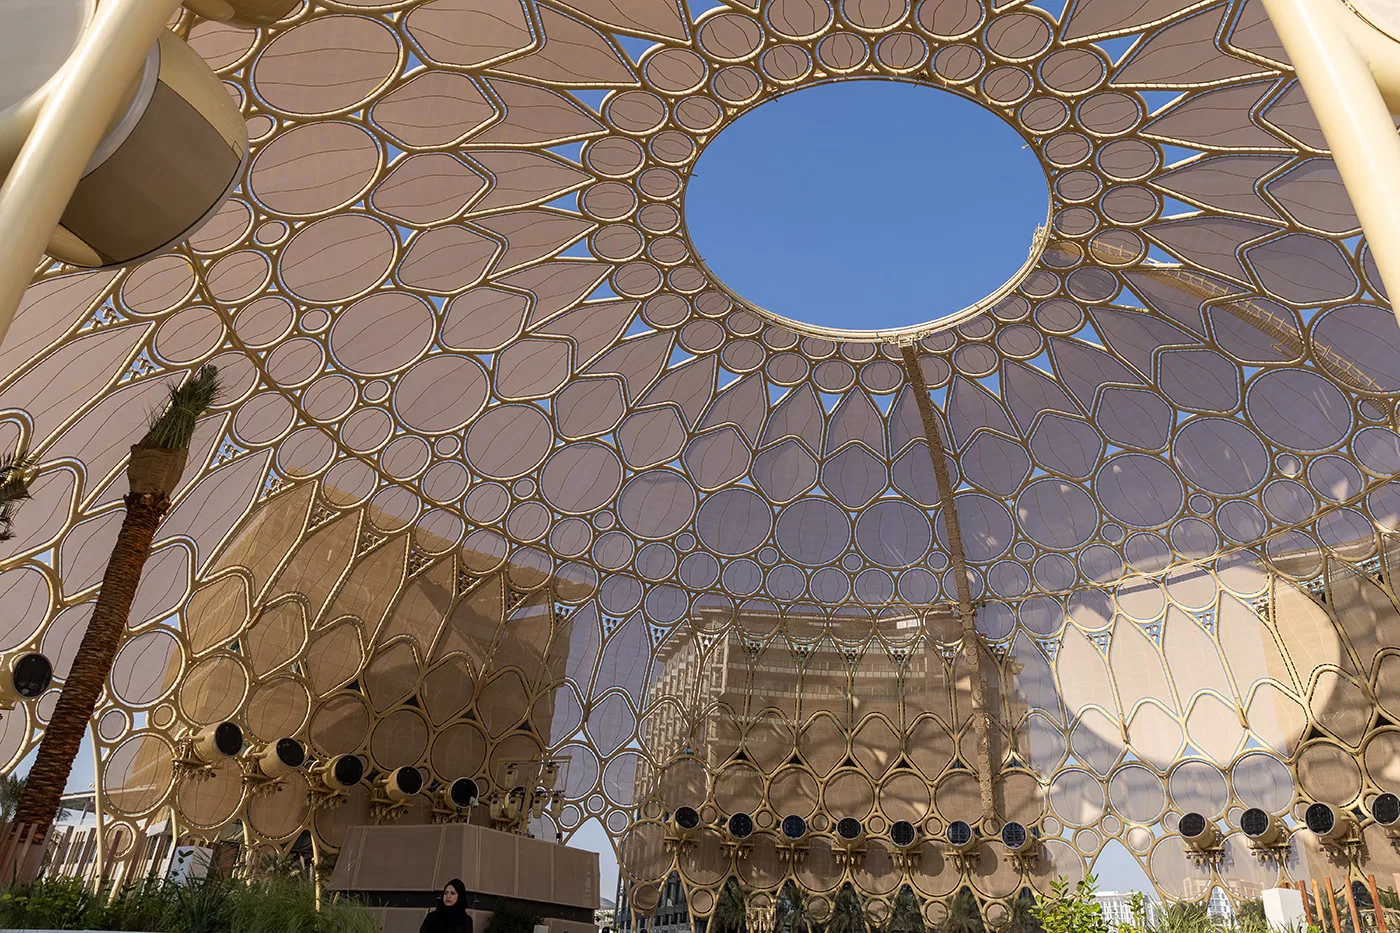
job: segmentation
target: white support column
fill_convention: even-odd
[[[1375,79],[1358,49],[1349,41],[1342,17],[1356,16],[1337,0],[1262,0],[1299,77],[1352,200],[1393,305],[1400,309],[1400,135]]]
[[[130,86],[155,42],[179,5],[181,0],[100,0],[94,17],[60,75],[0,192],[0,343],[8,330],[24,292],[89,160],[130,90]]]

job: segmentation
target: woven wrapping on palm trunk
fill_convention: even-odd
[[[188,449],[171,450],[147,447],[139,444],[131,446],[131,459],[127,472],[131,492],[135,494],[160,494],[169,495],[177,486],[184,471],[188,457]]]

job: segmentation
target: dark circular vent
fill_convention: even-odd
[[[893,823],[890,829],[890,838],[895,845],[902,848],[912,845],[916,837],[916,831],[914,826],[910,821],[900,820]]]
[[[33,653],[22,655],[15,663],[13,669],[13,687],[16,693],[26,699],[36,699],[50,686],[52,679],[52,665],[44,655]]]
[[[728,820],[728,830],[731,837],[740,840],[745,839],[752,835],[754,828],[753,820],[748,813],[735,813]]]
[[[1400,821],[1400,797],[1393,793],[1386,792],[1378,796],[1373,802],[1371,808],[1371,813],[1374,819],[1383,826],[1390,826]]]
[[[351,786],[359,783],[364,775],[364,764],[356,755],[344,755],[336,759],[332,771],[336,782],[343,786]]]
[[[1194,812],[1188,812],[1181,817],[1178,826],[1179,832],[1184,838],[1191,839],[1199,838],[1206,832],[1207,822],[1202,814]]]
[[[275,747],[275,753],[279,761],[288,767],[295,768],[299,767],[304,763],[306,756],[303,745],[297,740],[284,737],[277,741]]]
[[[966,821],[956,820],[947,825],[946,836],[948,842],[955,846],[965,846],[972,840],[973,834],[972,828]]]
[[[785,817],[782,822],[781,826],[783,835],[790,840],[798,840],[804,837],[807,832],[807,822],[802,816],[793,814]]]
[[[401,767],[394,772],[393,780],[399,790],[403,793],[411,795],[419,793],[423,785],[423,777],[417,769],[412,767]]]
[[[686,830],[692,830],[698,827],[700,823],[700,817],[698,812],[694,808],[687,806],[680,806],[675,812],[674,816],[676,825],[680,828]]]
[[[859,820],[850,817],[846,817],[838,821],[836,828],[837,834],[841,839],[850,841],[859,838],[862,832],[862,826]]]
[[[1258,838],[1268,833],[1272,822],[1268,813],[1263,809],[1255,807],[1244,811],[1240,819],[1240,826],[1245,835],[1251,838]]]
[[[1310,805],[1306,810],[1304,819],[1305,824],[1309,830],[1318,835],[1326,835],[1334,830],[1336,823],[1336,815],[1330,806],[1321,802]]]
[[[458,808],[465,808],[470,806],[479,796],[478,784],[470,778],[459,778],[450,785],[449,796],[451,803]]]
[[[242,750],[243,742],[243,731],[237,724],[230,722],[225,722],[220,724],[215,728],[214,739],[215,746],[222,755],[233,757]]]
[[[1003,843],[1008,849],[1019,850],[1026,844],[1028,837],[1028,830],[1021,822],[1009,821],[1002,827],[1000,835]]]

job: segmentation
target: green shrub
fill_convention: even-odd
[[[284,878],[247,883],[240,880],[212,877],[184,884],[160,880],[144,880],[118,888],[92,892],[80,881],[68,879],[46,879],[0,891],[0,929],[25,929],[143,931],[150,933],[378,933],[379,923],[360,903],[349,899],[323,899],[320,911],[316,909],[314,888],[304,880]],[[532,933],[532,925],[520,933]]]
[[[1095,896],[1097,882],[1094,876],[1089,875],[1072,887],[1067,879],[1059,878],[1052,883],[1052,895],[1038,899],[1035,909],[1036,919],[1046,933],[1110,933],[1110,928],[1103,915],[1102,907]]]
[[[538,916],[523,909],[508,905],[503,905],[494,912],[485,929],[485,933],[533,933],[534,926],[541,921]]]

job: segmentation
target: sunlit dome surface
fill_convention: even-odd
[[[1041,830],[1044,855],[1030,882],[1086,871],[1109,850],[1136,864],[1170,897],[1254,893],[1276,879],[1236,832],[1243,806],[1287,815],[1304,799],[1359,806],[1396,783],[1400,684],[1379,626],[1400,624],[1389,594],[1400,453],[1393,398],[1400,385],[1400,332],[1318,125],[1258,0],[1076,0],[1059,16],[1020,1],[777,0],[691,12],[666,0],[435,0],[381,4],[323,0],[258,33],[185,18],[178,27],[224,79],[246,117],[254,155],[235,197],[185,247],[120,274],[43,269],[0,352],[0,450],[25,441],[44,467],[0,566],[3,647],[41,645],[66,672],[121,516],[120,464],[169,380],[212,360],[228,386],[219,412],[200,425],[185,482],[159,534],[96,732],[105,820],[129,823],[174,807],[184,827],[211,833],[238,817],[255,840],[285,845],[309,828],[327,852],[370,812],[367,786],[340,809],[311,811],[298,791],[246,799],[235,770],[201,783],[175,781],[167,735],[183,725],[239,719],[258,742],[300,734],[318,756],[358,751],[375,770],[418,764],[436,781],[471,775],[499,784],[505,761],[544,751],[570,760],[559,831],[601,826],[616,843],[640,908],[674,867],[702,916],[727,870],[717,828],[678,861],[661,843],[664,813],[695,804],[709,827],[748,811],[760,828],[741,877],[760,889],[782,879],[773,821],[800,811],[819,833],[800,876],[817,893],[849,877],[878,900],[903,882],[879,827],[910,818],[932,839],[953,819],[1019,819]],[[681,209],[696,151],[749,109],[791,87],[842,77],[896,76],[969,96],[1019,129],[1051,178],[1052,215],[1032,263],[990,302],[925,329],[860,339],[796,328],[739,305],[696,261]],[[1006,897],[1024,880],[1002,856],[960,870],[929,842],[910,883],[933,900],[969,879],[984,898]],[[1198,867],[1171,833],[1190,809],[1221,821],[1229,866]],[[859,872],[836,867],[828,825],[843,815],[866,820],[873,841]],[[0,763],[27,755],[40,724],[16,711],[0,719]],[[1372,871],[1385,878],[1400,858],[1373,826]],[[1329,869],[1300,835],[1292,877]],[[961,649],[963,613],[973,613],[982,648]]]

